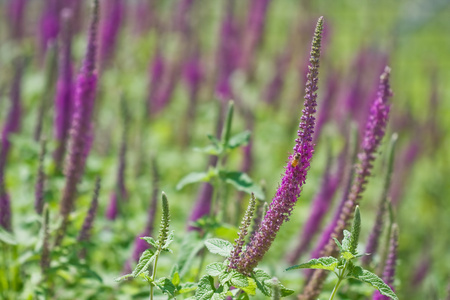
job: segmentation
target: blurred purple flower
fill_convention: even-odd
[[[298,137],[295,141],[294,152],[290,157],[281,183],[258,230],[252,238],[245,251],[235,263],[230,265],[231,268],[236,269],[242,274],[249,275],[261,260],[270,247],[283,223],[288,220],[292,210],[301,192],[301,189],[306,180],[306,176],[310,166],[310,162],[314,151],[314,146],[312,143],[312,136],[314,132],[315,118],[314,118],[317,94],[317,90],[321,35],[323,24],[323,16],[318,20],[311,48],[310,64],[308,78],[305,91],[306,92],[303,113],[299,126]]]
[[[60,4],[58,0],[45,0],[44,3],[40,21],[40,45],[42,57],[44,55],[47,49],[49,42],[54,41],[59,33],[60,26],[59,22]]]
[[[233,2],[227,2],[227,7],[224,18],[221,25],[219,45],[217,51],[217,63],[218,73],[215,91],[220,100],[226,102],[233,98],[233,94],[230,79],[231,75],[238,65],[239,55],[240,55],[239,36],[239,30],[233,15]]]
[[[394,223],[392,226],[392,231],[390,239],[389,251],[384,270],[382,277],[383,281],[392,288],[394,283],[397,258],[398,236],[398,226]],[[374,294],[372,300],[388,300],[392,298],[384,296],[377,290]]]
[[[68,221],[68,214],[72,211],[77,190],[77,185],[81,178],[88,150],[92,141],[91,121],[95,98],[97,82],[96,61],[98,16],[98,1],[96,0],[94,6],[89,32],[86,54],[79,74],[77,79],[75,93],[75,104],[70,132],[69,155],[66,164],[66,181],[60,206],[60,213],[63,218],[63,221],[57,235],[55,244],[59,245],[64,237]]]
[[[98,206],[98,201],[99,193],[101,185],[101,181],[99,177],[96,180],[94,192],[90,206],[90,207],[84,220],[82,228],[80,232],[79,233],[77,240],[79,242],[85,242],[89,241],[90,237],[90,233],[92,229]],[[83,250],[79,256],[84,257],[86,253],[86,249],[83,249]]]
[[[62,30],[60,47],[59,70],[59,74],[55,96],[55,108],[54,131],[54,135],[58,144],[53,156],[56,164],[59,168],[61,166],[66,150],[70,127],[73,108],[73,99],[74,89],[72,63],[72,15],[69,9],[62,10]]]
[[[329,121],[330,121],[330,117],[332,113],[332,109],[338,87],[338,82],[339,74],[335,73],[328,78],[325,90],[325,93],[322,100],[318,104],[319,108],[319,112],[317,117],[317,121],[315,133],[313,137],[314,144],[316,143],[322,131],[323,126]]]
[[[41,151],[39,159],[39,164],[37,178],[35,186],[35,209],[38,214],[41,215],[43,211],[44,203],[44,190],[45,176],[46,178],[44,171],[44,160],[46,152],[46,142],[42,140],[41,145]]]
[[[256,49],[262,38],[264,30],[266,17],[270,0],[252,0],[250,3],[249,9],[247,17],[247,23],[244,32],[242,40],[242,50],[241,54],[239,58],[239,67],[246,72],[250,72],[255,54]]]
[[[125,7],[125,3],[121,0],[110,0],[106,1],[102,1],[105,3],[104,8],[102,11],[99,33],[100,45],[100,64],[103,69],[113,57],[115,50],[120,29],[122,25],[122,21],[124,14]]]
[[[285,76],[292,56],[290,47],[287,47],[286,50],[277,57],[275,63],[276,63],[275,68],[274,76],[269,83],[263,95],[263,100],[267,103],[272,104],[278,102],[278,101],[283,89]]]
[[[8,0],[8,4],[7,11],[8,11],[7,16],[9,19],[11,36],[13,39],[20,40],[24,35],[24,24],[25,8],[28,1],[26,0]]]
[[[356,174],[353,180],[352,187],[348,197],[338,212],[340,215],[330,237],[335,237],[342,240],[343,231],[351,220],[355,208],[359,203],[372,169],[372,164],[375,159],[376,152],[384,135],[388,119],[390,106],[389,99],[392,95],[389,83],[390,68],[386,66],[384,71],[380,78],[379,88],[377,97],[372,104],[369,117],[367,121],[365,133],[362,143],[362,150],[358,155],[359,162],[356,167]],[[310,299],[308,300],[316,299],[320,292],[324,281],[329,273],[323,270],[314,270],[308,283],[299,298],[303,300]],[[334,256],[339,252],[333,239],[329,239],[321,252],[321,256]]]
[[[10,199],[8,194],[5,190],[4,187],[3,178],[0,178],[1,182],[0,183],[0,227],[4,227],[3,228],[8,231],[12,231],[11,217],[11,208]]]

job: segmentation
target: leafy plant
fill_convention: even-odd
[[[293,266],[286,270],[303,269],[321,269],[331,271],[337,276],[338,280],[336,283],[329,300],[333,300],[342,282],[346,279],[353,278],[363,282],[367,283],[375,288],[383,295],[395,300],[399,299],[389,286],[380,278],[375,274],[356,265],[353,260],[368,254],[358,254],[357,250],[358,242],[361,226],[361,222],[359,206],[356,206],[351,232],[344,230],[344,237],[341,244],[335,237],[334,239],[339,249],[339,258],[331,257],[321,257],[316,259],[312,259],[305,263]]]

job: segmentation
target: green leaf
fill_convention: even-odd
[[[1,241],[7,244],[12,245],[16,245],[17,243],[16,239],[15,238],[11,233],[7,231],[2,227],[0,225],[0,241]]]
[[[237,300],[249,300],[249,297],[247,293],[242,293],[238,296]]]
[[[342,253],[341,251],[341,257],[342,257],[346,260],[350,260],[355,258],[355,254],[354,256],[351,252],[347,251],[343,251]]]
[[[209,264],[206,268],[206,273],[211,276],[216,277],[214,276],[218,276],[225,271],[226,271],[226,266],[222,263],[216,262]]]
[[[398,298],[394,292],[392,290],[387,284],[383,282],[383,280],[373,273],[366,270],[358,266],[355,266],[351,271],[349,275],[352,277],[361,281],[369,284],[376,288],[381,294],[395,300],[398,300]]]
[[[255,281],[252,277],[246,279],[248,279],[248,286],[240,288],[247,294],[250,295],[254,295],[256,294],[256,290],[257,286]]]
[[[351,240],[352,242],[351,233],[349,231],[345,230],[343,231],[344,237],[342,241],[342,247],[343,251],[346,251],[351,252]]]
[[[227,147],[230,149],[233,149],[242,145],[246,145],[249,141],[250,140],[251,132],[247,130],[246,131],[239,133],[233,136],[229,139]]]
[[[174,231],[172,230],[169,234],[164,245],[163,244],[162,250],[165,250],[171,252],[173,251],[169,249],[170,244],[174,241]]]
[[[211,253],[216,254],[218,254],[225,257],[229,257],[233,249],[233,245],[229,242],[221,239],[209,239],[205,241],[205,245]]]
[[[176,187],[177,190],[180,190],[185,186],[192,183],[200,182],[204,182],[209,180],[211,176],[210,173],[206,172],[192,172],[181,179],[178,183]]]
[[[115,279],[116,283],[117,282],[133,277],[134,277],[133,274],[128,274],[124,275]]]
[[[143,252],[135,269],[132,273],[132,274],[135,278],[137,277],[148,270],[151,264],[155,259],[155,253],[149,249],[148,249]]]
[[[223,170],[219,172],[219,176],[226,182],[234,186],[237,190],[245,192],[249,194],[254,193],[255,197],[261,200],[264,200],[265,196],[261,187],[253,182],[252,180],[246,173],[234,171],[223,171]]]
[[[296,269],[302,269],[306,268],[311,269],[322,269],[332,271],[334,271],[337,265],[339,260],[333,257],[323,257],[316,259],[312,259],[305,263],[304,263],[287,268],[286,271]]]
[[[172,283],[176,286],[178,286],[180,283],[180,277],[178,271],[174,273],[172,277]]]
[[[248,286],[249,284],[247,277],[240,273],[234,270],[232,270],[231,273],[232,274],[230,282],[231,282],[231,285],[237,288],[243,288]]]
[[[279,282],[275,283],[271,278],[270,280],[266,280],[264,283],[269,289],[270,287],[270,293],[272,296],[274,284],[275,285],[278,285],[281,297],[286,297],[294,293],[294,290],[289,289],[284,286]]]
[[[199,152],[211,155],[219,156],[223,151],[223,149],[221,146],[219,147],[215,145],[208,145],[204,147],[196,147],[192,149],[196,152]]]
[[[334,237],[333,238],[336,244],[341,252],[344,251],[342,246],[340,242]]]
[[[141,239],[145,240],[147,243],[156,248],[158,248],[157,241],[155,241],[153,237],[141,237]]]
[[[171,298],[175,297],[176,288],[175,286],[169,278],[164,277],[162,278],[161,278],[156,282],[156,286],[165,294],[166,294]]]
[[[187,293],[193,291],[197,289],[197,284],[195,283],[187,282],[189,283],[184,283],[180,285],[179,284],[179,288],[178,293],[180,294]]]
[[[195,299],[200,300],[204,300],[211,299],[215,292],[214,281],[213,277],[212,277],[208,275],[204,275],[199,281],[197,289],[195,295]]]
[[[269,296],[271,295],[271,288],[267,287],[265,283],[266,280],[270,280],[271,278],[269,274],[268,274],[264,271],[260,269],[255,269],[252,275],[252,278],[255,280],[257,288],[261,291],[264,295]]]

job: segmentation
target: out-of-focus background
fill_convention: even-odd
[[[288,223],[284,224],[272,247],[260,266],[300,294],[306,277],[303,272],[284,272],[285,268],[308,259],[323,229],[333,217],[345,186],[344,164],[340,164],[350,139],[349,127],[357,127],[362,138],[371,102],[376,96],[379,77],[387,64],[391,69],[392,104],[389,124],[361,202],[362,228],[359,248],[363,252],[378,209],[387,167],[387,147],[393,133],[398,134],[389,198],[393,210],[385,213],[379,251],[375,253],[372,268],[376,271],[382,259],[390,224],[396,222],[400,231],[395,289],[400,299],[447,299],[450,286],[450,255],[448,250],[450,226],[450,164],[448,152],[450,145],[450,2],[445,0],[419,1],[382,1],[207,0],[100,0],[97,65],[98,81],[92,124],[92,142],[66,240],[66,250],[53,254],[50,273],[54,281],[53,299],[145,299],[149,289],[140,281],[118,283],[113,280],[134,264],[135,238],[147,228],[152,192],[157,187],[168,195],[172,214],[171,229],[175,230],[174,255],[161,257],[160,272],[167,275],[183,248],[183,238],[191,228],[192,213],[201,203],[203,182],[192,183],[177,190],[177,183],[189,173],[207,171],[211,161],[210,155],[194,150],[209,145],[208,134],[219,137],[228,100],[235,100],[232,134],[251,130],[250,144],[232,150],[221,165],[228,170],[243,171],[251,177],[255,187],[269,203],[280,182],[281,175],[292,149],[302,108],[310,46],[317,19],[322,15],[325,21],[320,62],[316,136],[316,149],[305,186]],[[7,0],[0,3],[0,124],[3,145],[10,143],[9,152],[1,171],[11,204],[12,233],[19,244],[12,252],[4,251],[3,261],[14,261],[21,278],[16,286],[2,284],[12,292],[1,294],[4,299],[26,299],[42,288],[39,271],[41,217],[33,210],[41,140],[47,140],[47,153],[44,158],[45,187],[44,198],[50,213],[50,232],[56,231],[61,193],[64,187],[63,160],[56,161],[55,152],[61,142],[58,136],[58,108],[55,99],[65,53],[70,41],[73,80],[79,71],[85,53],[92,0]],[[74,243],[88,209],[97,175],[102,178],[98,209],[84,266],[72,266],[63,259]],[[327,196],[327,209],[311,240],[296,258],[291,258],[302,239],[303,226],[314,209],[313,201],[326,185],[326,174],[337,180],[335,192]],[[233,240],[249,196],[227,184],[223,196],[228,199],[227,217],[213,236]],[[341,299],[363,299],[371,296],[371,289],[353,284],[342,287]],[[193,282],[200,262],[197,256],[184,280]],[[330,275],[321,298],[327,298],[334,283]],[[153,227],[158,228],[160,212],[158,208]],[[3,263],[3,276],[10,276]],[[206,262],[218,259],[208,254]],[[155,164],[159,170],[155,183]],[[21,106],[19,114],[12,108]]]

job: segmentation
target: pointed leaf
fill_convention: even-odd
[[[229,257],[233,249],[233,245],[229,242],[221,239],[209,239],[205,241],[205,245],[211,253],[216,254],[218,254],[225,257]]]
[[[204,154],[206,154],[218,156],[219,155],[222,153],[222,148],[214,145],[208,145],[204,147],[196,147],[192,149],[196,152],[206,153]]]
[[[205,275],[199,280],[198,287],[195,294],[195,299],[199,300],[203,300],[212,299],[215,290],[214,285],[214,280],[211,276],[207,275]]]
[[[252,278],[255,280],[257,288],[261,291],[264,295],[269,296],[271,295],[271,288],[265,285],[265,281],[271,279],[270,275],[268,274],[264,271],[260,269],[255,269],[252,275]]]
[[[172,283],[176,286],[178,286],[180,283],[180,277],[178,271],[174,273],[172,277]]]
[[[151,250],[147,249],[148,250],[145,250],[141,256],[137,265],[135,269],[132,273],[132,274],[135,278],[139,276],[141,274],[147,271],[148,271],[149,267],[154,260],[155,260],[155,256],[153,252]]]
[[[161,248],[164,250],[169,250],[171,253],[171,250],[169,248],[170,244],[174,241],[174,231],[172,230],[169,234],[166,240],[165,245]]]
[[[115,279],[116,283],[117,282],[127,279],[131,277],[134,277],[133,274],[127,274],[125,275],[124,275]]]
[[[209,180],[210,178],[210,174],[206,172],[192,172],[181,179],[178,183],[176,187],[177,190],[180,190],[185,186],[192,183],[200,182],[204,182]]]
[[[253,278],[249,277],[248,280],[248,286],[240,288],[247,294],[250,295],[254,295],[256,294],[256,290],[257,286],[255,280]]]
[[[342,247],[344,251],[352,252],[350,250],[351,246],[351,242],[352,238],[351,237],[351,233],[349,231],[345,230],[343,231],[344,237],[342,243]]]
[[[164,278],[160,278],[156,283],[156,286],[165,294],[166,294],[171,298],[173,298],[175,296],[176,288],[175,286],[169,278],[162,277]]]
[[[355,254],[354,256],[351,252],[347,251],[343,251],[341,254],[341,258],[342,257],[346,260],[350,260],[355,258]]]
[[[358,266],[352,269],[349,275],[352,277],[361,281],[369,284],[376,288],[381,294],[391,298],[391,299],[398,300],[398,298],[394,292],[392,290],[387,284],[383,282],[383,280],[373,273],[366,270]]]
[[[252,180],[246,173],[234,171],[229,172],[227,171],[220,171],[219,174],[222,179],[226,182],[234,186],[237,190],[245,192],[249,194],[254,193],[255,197],[261,200],[264,200],[265,196],[261,187],[253,182]]]
[[[322,269],[332,271],[334,271],[336,267],[338,264],[338,259],[337,259],[333,257],[323,257],[316,259],[312,259],[308,262],[293,266],[286,269],[286,271],[296,269],[301,269],[305,268],[312,269]]]
[[[342,246],[340,242],[334,237],[333,238],[334,240],[340,251],[340,252],[344,251]]]
[[[215,262],[210,264],[206,267],[206,273],[211,276],[215,277],[218,276],[225,271],[226,271],[226,266],[222,263]]]
[[[267,280],[264,282],[267,287],[270,288],[270,293],[272,296],[274,284],[276,284],[278,285],[281,297],[286,297],[294,293],[294,290],[289,289],[284,286],[279,282],[275,283],[272,279],[268,280]]]
[[[233,136],[229,139],[227,147],[231,149],[233,149],[242,145],[246,145],[249,141],[250,140],[251,132],[247,130],[246,131],[239,133]]]
[[[178,293],[180,294],[187,293],[193,291],[197,289],[197,284],[195,283],[188,282],[186,283],[180,284],[179,287]]]
[[[147,243],[156,248],[158,248],[157,242],[155,241],[153,237],[141,237],[141,239],[145,240]]]
[[[232,274],[231,279],[231,285],[237,288],[243,288],[248,286],[249,284],[247,277],[238,272],[234,270],[232,270],[231,273]]]

